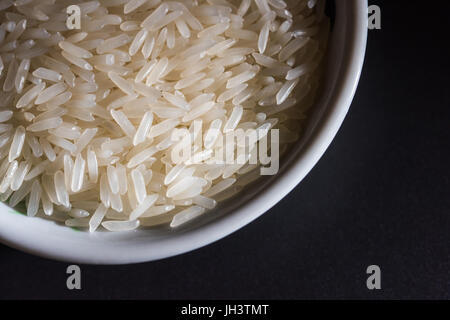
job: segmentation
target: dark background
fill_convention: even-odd
[[[222,298],[249,299],[384,298],[417,299],[450,298],[450,141],[449,52],[448,39],[450,6],[447,1],[426,2],[422,1],[370,1],[381,6],[382,12],[382,30],[370,31],[366,61],[359,87],[350,111],[337,137],[322,159],[300,185],[275,207],[256,221],[223,240],[193,252],[161,261],[127,266],[82,266],[82,290],[75,292],[66,289],[66,264],[42,259],[0,245],[0,298],[25,299],[121,298],[130,299],[207,299]],[[366,287],[366,267],[372,264],[380,265],[382,272],[382,291],[369,291]]]

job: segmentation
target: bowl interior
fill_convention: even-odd
[[[338,129],[347,111],[357,83],[361,69],[365,45],[365,30],[361,31],[361,17],[367,7],[363,0],[329,2],[328,11],[334,21],[330,37],[323,85],[318,100],[312,110],[302,138],[294,144],[281,160],[279,173],[274,176],[264,176],[246,187],[234,196],[222,202],[211,212],[175,230],[171,230],[166,226],[121,233],[97,232],[92,234],[63,226],[51,221],[38,218],[29,218],[19,213],[0,202],[0,240],[13,247],[39,255],[66,261],[86,263],[127,263],[154,260],[186,252],[220,239],[250,222],[270,208],[292,189],[309,171],[322,155]]]

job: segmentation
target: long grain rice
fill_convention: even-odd
[[[88,228],[92,233],[101,226],[108,231],[129,231],[140,227],[168,223],[175,228],[214,208],[218,201],[234,196],[245,184],[255,180],[260,163],[253,152],[273,128],[279,128],[281,148],[297,140],[307,111],[313,103],[319,85],[321,65],[326,48],[328,21],[324,15],[324,0],[174,0],[141,0],[71,1],[81,8],[82,30],[67,30],[64,2],[25,0],[16,1],[0,0],[3,21],[0,28],[0,200],[15,206],[24,200],[29,216],[47,217],[71,227]],[[251,150],[239,158],[240,163],[222,163],[243,145]],[[235,146],[223,140],[239,131],[247,132]],[[172,153],[180,148],[191,153],[180,160]],[[246,145],[252,129],[258,134]]]

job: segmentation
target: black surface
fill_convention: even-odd
[[[450,197],[449,168],[450,160],[449,51],[448,46],[449,6],[447,1],[432,2],[391,0],[372,2],[381,6],[383,18],[381,31],[370,31],[367,57],[360,85],[350,112],[334,142],[322,159],[302,183],[274,208],[253,223],[223,240],[194,252],[157,262],[125,266],[82,266],[82,290],[74,293],[66,289],[66,264],[42,259],[0,246],[0,298],[189,298],[264,298],[268,299],[319,298],[450,298]],[[382,268],[382,291],[367,291],[365,269],[373,263]]]

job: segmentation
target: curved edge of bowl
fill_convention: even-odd
[[[33,237],[25,237],[15,232],[6,232],[7,222],[0,223],[0,242],[19,250],[47,258],[69,262],[92,264],[125,264],[151,261],[166,258],[194,250],[221,239],[245,226],[266,212],[291,191],[300,183],[320,159],[334,138],[343,122],[354,96],[362,70],[365,54],[367,38],[367,0],[349,0],[345,2],[351,18],[346,21],[350,23],[345,27],[348,32],[345,36],[349,38],[344,49],[345,54],[340,66],[340,76],[337,81],[333,94],[327,102],[331,106],[321,118],[314,131],[303,147],[306,151],[301,154],[299,159],[290,162],[277,178],[276,183],[268,187],[242,206],[213,223],[207,224],[200,228],[177,234],[172,237],[161,240],[156,243],[149,244],[137,243],[133,250],[126,251],[125,254],[118,255],[116,250],[120,245],[110,250],[103,251],[101,255],[96,254],[94,250],[87,252],[75,245],[68,250],[55,249],[54,242],[48,239],[40,242],[33,241]]]

